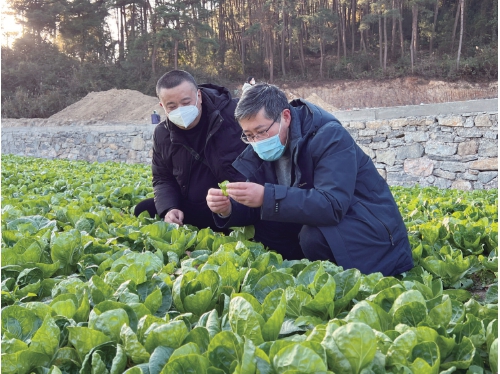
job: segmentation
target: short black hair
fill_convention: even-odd
[[[244,119],[253,118],[264,107],[264,116],[268,119],[274,119],[285,109],[289,108],[288,100],[284,92],[274,85],[265,83],[255,85],[244,91],[239,101],[235,110],[235,117],[238,122]]]
[[[171,70],[163,75],[158,81],[156,87],[156,93],[159,97],[159,92],[163,89],[167,89],[171,88],[176,87],[185,81],[191,82],[195,89],[199,89],[198,88],[197,84],[193,76],[189,73],[183,70]]]
[[[248,83],[250,83],[251,80],[255,78],[253,76],[249,76],[246,81]]]

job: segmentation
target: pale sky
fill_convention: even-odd
[[[14,13],[10,8],[5,0],[0,0],[1,6],[1,14],[0,18],[1,32],[1,46],[12,45],[13,41],[17,36],[21,34],[22,26],[16,23]]]

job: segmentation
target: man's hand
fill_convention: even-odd
[[[264,194],[264,186],[255,183],[247,182],[237,182],[235,183],[230,183],[226,185],[226,191],[231,198],[239,203],[254,208],[263,206]]]
[[[181,210],[177,209],[171,209],[165,216],[164,221],[168,223],[175,223],[181,225],[183,225],[184,214]]]
[[[230,200],[228,196],[224,196],[222,190],[218,189],[211,188],[208,192],[206,199],[207,200],[207,204],[211,211],[215,213],[223,216],[227,216],[231,214],[231,204]]]

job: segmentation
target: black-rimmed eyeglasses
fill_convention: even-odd
[[[268,132],[271,128],[278,120],[281,116],[280,112],[278,115],[273,121],[269,127],[265,130],[261,131],[254,135],[250,135],[248,136],[243,133],[242,132],[241,139],[242,141],[247,144],[253,143],[262,140],[269,138],[269,134]]]

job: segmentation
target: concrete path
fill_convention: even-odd
[[[454,102],[431,104],[412,105],[406,106],[378,108],[374,108],[346,111],[340,111],[332,113],[342,122],[378,120],[426,116],[432,116],[483,112],[490,113],[498,113],[498,98],[488,99]]]

